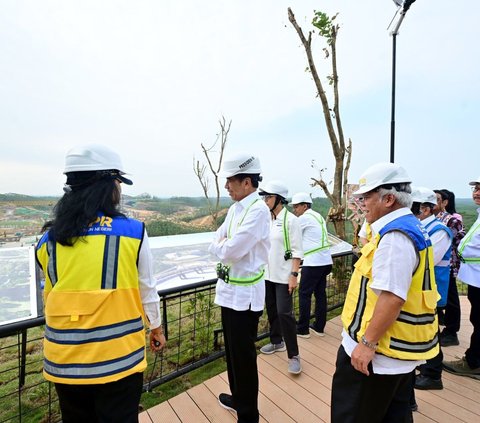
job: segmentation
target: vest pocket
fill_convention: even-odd
[[[57,291],[53,290],[49,294],[46,300],[45,315],[49,317],[63,317],[70,316],[70,321],[77,321],[80,316],[87,316],[95,314],[96,312],[109,297],[113,294],[114,290],[77,291]]]

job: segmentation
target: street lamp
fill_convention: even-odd
[[[409,9],[411,5],[416,0],[393,0],[398,8],[393,20],[396,16],[399,10],[400,12],[400,16],[392,32],[391,31],[393,45],[392,50],[392,85],[391,120],[390,152],[390,162],[394,164],[395,136],[395,94],[396,72],[396,37],[398,34],[399,29],[402,23],[406,13]]]

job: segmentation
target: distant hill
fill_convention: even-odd
[[[45,201],[53,201],[51,200],[57,201],[59,197],[53,196],[33,196],[21,194],[13,193],[8,193],[4,194],[0,194],[0,202],[10,202],[23,201],[21,202],[28,201],[34,201],[38,200]]]

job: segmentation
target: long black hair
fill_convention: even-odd
[[[119,187],[114,178],[101,178],[86,186],[72,190],[67,187],[67,191],[54,207],[53,212],[54,218],[43,225],[42,231],[50,230],[50,236],[57,242],[65,246],[73,246],[78,239],[84,235],[89,225],[97,218],[99,211],[109,217],[126,216],[118,210],[121,195]]]
[[[440,190],[446,194],[448,198],[448,202],[445,209],[449,214],[457,213],[455,203],[455,194],[447,189]]]

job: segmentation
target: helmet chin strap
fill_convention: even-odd
[[[277,215],[276,215],[274,211],[277,207],[281,201],[280,197],[277,195],[275,195],[275,202],[273,206],[270,210],[271,214],[272,214],[273,220],[276,220]]]

